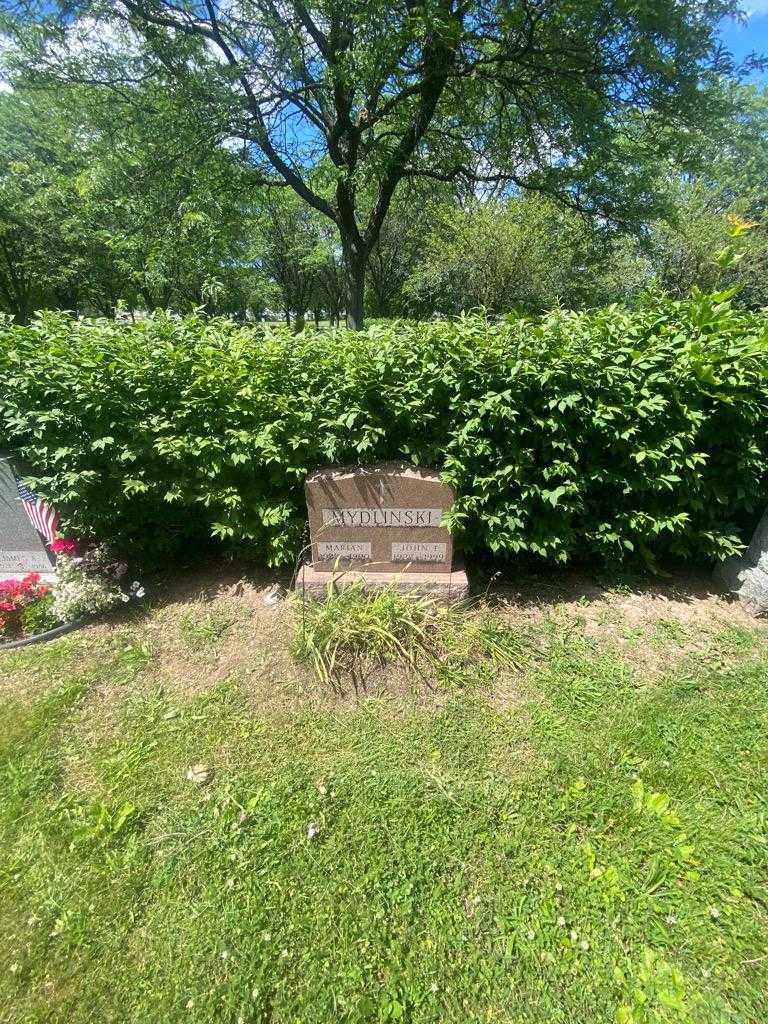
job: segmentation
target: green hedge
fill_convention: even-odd
[[[366,332],[289,333],[194,317],[182,320],[163,315],[135,324],[45,314],[27,328],[4,325],[0,331],[0,417],[6,446],[38,468],[39,490],[65,510],[71,533],[113,537],[141,556],[215,536],[272,565],[289,564],[302,544],[305,516],[302,484],[307,473],[323,464],[402,459],[440,468],[459,496],[451,522],[465,548],[509,555],[525,552],[562,563],[576,556],[723,557],[737,546],[735,522],[768,500],[767,378],[768,324],[765,315],[735,311],[724,296],[696,296],[683,303],[655,299],[633,313],[616,307],[589,313],[555,312],[539,320],[496,323],[475,315],[451,322],[373,324]]]

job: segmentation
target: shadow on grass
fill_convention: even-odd
[[[116,608],[108,614],[109,621],[115,624],[134,624],[148,618],[158,610],[170,605],[193,602],[208,603],[225,596],[240,597],[246,589],[266,592],[277,586],[288,589],[292,579],[292,570],[275,570],[236,563],[223,558],[210,558],[193,565],[164,567],[160,572],[144,574],[141,578],[147,593],[147,599],[139,603],[132,602]]]
[[[608,569],[600,566],[591,572],[587,566],[565,569],[540,567],[527,562],[498,564],[487,558],[468,557],[467,561],[471,584],[471,601],[482,600],[495,607],[525,610],[564,603],[591,603],[622,595],[652,599],[657,598],[687,604],[725,595],[722,587],[713,579],[710,566],[669,567],[662,576],[627,567]],[[293,580],[293,569],[276,570],[220,558],[208,558],[192,565],[170,566],[143,578],[148,594],[148,601],[116,609],[110,616],[112,622],[136,623],[153,612],[168,605],[191,601],[210,602],[225,596],[238,597],[247,589],[266,593],[275,587],[290,590]]]
[[[702,601],[712,597],[728,597],[723,587],[713,579],[711,568],[707,566],[680,566],[666,569],[663,575],[654,575],[649,572],[627,567],[612,569],[599,567],[591,571],[585,566],[567,569],[531,567],[530,563],[517,567],[509,562],[498,568],[487,559],[477,561],[471,574],[472,595],[485,595],[489,604],[500,607],[514,607],[522,610],[564,603],[597,602],[620,594],[685,603]]]

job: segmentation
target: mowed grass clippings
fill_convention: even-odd
[[[666,655],[664,671],[649,679],[629,648],[564,627],[562,612],[537,624],[537,657],[480,673],[470,686],[447,680],[440,700],[387,695],[285,708],[274,717],[251,701],[249,676],[235,674],[206,688],[188,687],[161,672],[144,622],[78,635],[2,657],[0,768],[0,1019],[4,1022],[316,1022],[325,1021],[670,1022],[756,1022],[765,1019],[768,984],[766,627],[710,626],[706,645],[664,620],[647,633]],[[210,781],[200,786],[184,778],[190,764],[206,765]],[[494,698],[511,679],[518,696],[511,706]],[[204,642],[212,651],[224,632],[213,630]]]

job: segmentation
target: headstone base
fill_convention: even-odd
[[[295,591],[303,596],[324,600],[329,592],[329,585],[338,590],[362,580],[365,590],[376,591],[393,586],[401,593],[414,593],[432,597],[447,603],[454,603],[465,599],[469,593],[469,581],[465,570],[462,565],[455,566],[450,573],[429,571],[400,573],[367,571],[358,569],[317,570],[307,562],[300,567],[295,584]]]

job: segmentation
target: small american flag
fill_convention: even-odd
[[[57,538],[57,528],[59,520],[58,511],[36,496],[20,476],[14,474],[19,496],[23,504],[26,513],[33,526],[45,539],[49,545]]]

